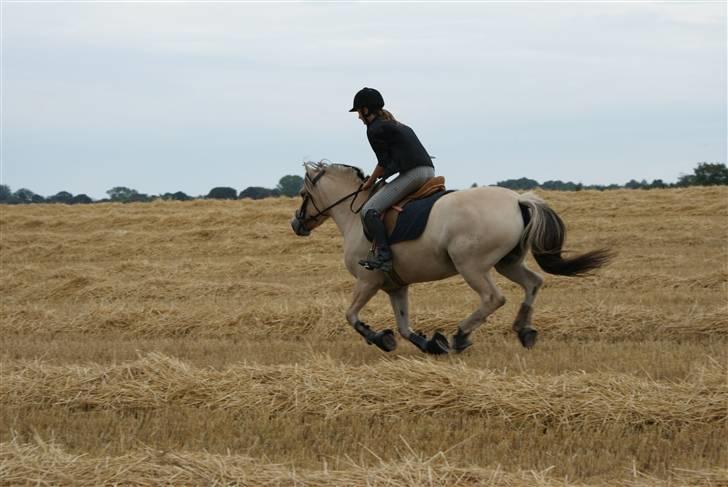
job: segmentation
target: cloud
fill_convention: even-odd
[[[502,167],[518,167],[518,172],[538,171],[538,158],[561,152],[563,161],[583,161],[607,153],[615,160],[631,161],[625,169],[614,163],[610,182],[624,179],[637,162],[645,164],[643,141],[649,139],[655,160],[674,160],[692,152],[700,160],[725,153],[726,7],[722,4],[557,4],[403,4],[97,3],[4,4],[3,42],[5,142],[14,149],[3,152],[14,179],[42,173],[44,142],[48,158],[92,158],[105,153],[102,144],[144,148],[125,152],[127,158],[154,155],[160,174],[166,171],[162,157],[178,161],[207,152],[222,161],[233,161],[237,152],[261,162],[251,184],[269,184],[303,156],[337,158],[367,166],[373,159],[359,123],[347,112],[354,92],[365,85],[378,87],[397,116],[414,127],[425,143],[443,159],[460,160],[450,168],[477,175],[480,152],[496,153]],[[644,133],[644,127],[662,127],[658,134],[638,142],[630,134]],[[593,144],[567,143],[572,133]],[[542,150],[526,150],[530,140],[538,140]],[[67,143],[57,145],[56,134],[63,134]],[[695,125],[702,127],[700,138],[691,131]],[[659,138],[671,139],[669,152]],[[674,146],[684,133],[683,149]],[[210,188],[186,189],[196,194]],[[676,175],[658,175],[670,181]],[[492,176],[489,169],[479,179]]]

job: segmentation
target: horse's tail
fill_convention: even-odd
[[[520,246],[524,253],[530,248],[539,266],[546,272],[557,275],[572,276],[584,275],[608,263],[613,256],[612,252],[605,248],[566,258],[561,256],[566,235],[566,229],[562,220],[553,209],[548,206],[541,198],[530,192],[519,196],[518,200],[524,219],[525,228],[522,234]]]

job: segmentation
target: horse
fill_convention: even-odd
[[[419,238],[392,245],[397,284],[384,272],[368,270],[358,264],[367,255],[372,245],[365,236],[358,210],[376,188],[361,190],[365,177],[361,169],[353,166],[323,162],[304,162],[305,176],[300,195],[302,202],[291,220],[292,229],[299,236],[307,236],[329,218],[333,219],[344,239],[344,265],[356,280],[351,303],[345,313],[346,320],[366,341],[386,352],[394,350],[398,344],[391,329],[376,331],[358,319],[360,311],[381,289],[388,293],[399,334],[425,353],[435,354],[463,351],[472,345],[471,335],[493,313],[505,304],[506,300],[492,279],[491,268],[522,287],[525,295],[512,326],[522,346],[530,350],[536,343],[538,333],[532,323],[534,300],[544,281],[543,277],[526,266],[524,260],[529,250],[543,271],[552,274],[566,276],[584,276],[608,263],[614,254],[607,247],[568,257],[562,256],[566,232],[564,222],[544,200],[532,193],[520,194],[502,187],[480,187],[446,193],[435,202],[423,233]],[[410,328],[408,309],[408,290],[410,284],[444,279],[459,274],[480,298],[479,307],[459,323],[451,344],[439,330],[430,339]]]

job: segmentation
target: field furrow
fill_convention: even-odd
[[[18,407],[48,407],[128,409],[161,408],[173,405],[244,410],[261,409],[273,415],[293,412],[331,417],[342,415],[472,415],[493,416],[508,421],[534,420],[549,423],[592,426],[605,423],[682,425],[687,424],[720,424],[728,422],[728,368],[718,365],[698,369],[687,379],[673,383],[638,379],[631,375],[576,372],[554,376],[533,376],[474,369],[456,361],[447,362],[418,359],[383,360],[373,365],[347,366],[322,356],[312,356],[305,365],[264,366],[258,365],[239,365],[222,370],[202,369],[161,354],[150,354],[136,361],[112,366],[52,366],[41,362],[0,364],[0,405]]]
[[[548,471],[523,470],[514,472],[500,468],[460,467],[449,464],[445,455],[428,458],[405,453],[398,461],[382,462],[373,466],[358,465],[352,460],[345,469],[329,469],[325,464],[319,469],[297,469],[287,464],[272,464],[260,459],[237,455],[215,455],[204,452],[143,450],[136,450],[122,456],[104,457],[71,454],[57,444],[41,442],[26,444],[14,442],[0,443],[0,477],[10,485],[53,485],[70,483],[90,486],[115,484],[144,486],[167,485],[244,485],[248,486],[281,485],[314,486],[393,486],[416,487],[439,486],[532,486],[537,487],[560,486],[585,486],[589,484],[558,478]],[[664,485],[722,485],[728,482],[728,469],[696,471],[676,469],[668,479],[653,479],[639,472],[610,484],[638,487]]]

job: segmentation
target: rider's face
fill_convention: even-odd
[[[366,117],[367,117],[368,113],[368,108],[365,107],[358,110],[358,117],[366,126],[367,122]]]

